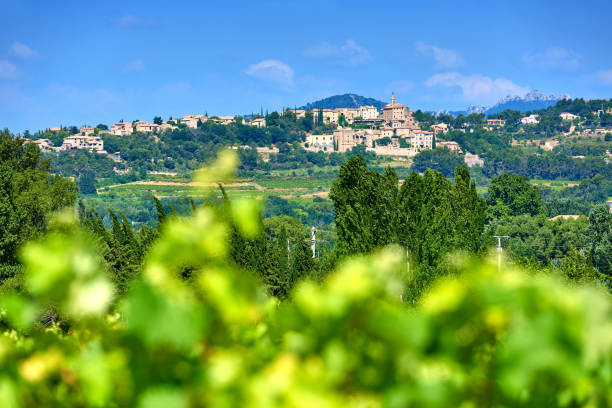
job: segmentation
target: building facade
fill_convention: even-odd
[[[77,149],[83,149],[87,150],[91,152],[104,152],[103,144],[103,140],[99,137],[84,136],[78,135],[74,135],[64,138],[62,145],[58,150],[62,150],[67,151]]]
[[[332,134],[329,135],[321,134],[306,135],[306,150],[318,152],[319,151],[325,151],[330,152],[334,151],[334,135]]]
[[[122,121],[112,125],[110,130],[112,135],[124,136],[132,134],[133,130],[133,127],[131,123],[125,122]]]

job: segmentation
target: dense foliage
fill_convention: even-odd
[[[17,250],[25,241],[39,237],[40,233],[46,230],[47,224],[47,215],[52,212],[71,205],[75,202],[77,194],[76,186],[67,179],[49,174],[50,168],[49,162],[41,157],[38,148],[22,139],[14,139],[8,130],[0,131],[0,279],[5,279],[14,275],[18,269]]]

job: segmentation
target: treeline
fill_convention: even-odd
[[[553,265],[574,250],[580,249],[583,265],[591,264],[600,273],[607,273],[606,257],[610,250],[607,245],[608,218],[602,216],[600,207],[578,209],[591,215],[591,222],[567,229],[557,228],[547,219],[552,213],[577,208],[580,200],[591,199],[599,203],[610,190],[609,180],[602,176],[594,177],[569,190],[572,202],[565,202],[555,196],[555,192],[546,192],[548,200],[542,200],[539,190],[524,176],[504,174],[492,179],[485,200],[476,193],[475,183],[465,165],[456,167],[452,184],[443,173],[428,169],[421,175],[411,172],[400,186],[397,174],[390,167],[381,172],[370,169],[362,156],[353,156],[341,167],[329,193],[333,208],[321,200],[313,203],[312,219],[281,217],[259,219],[265,233],[253,240],[245,240],[235,233],[231,246],[234,261],[260,278],[274,295],[282,298],[288,294],[295,283],[303,276],[324,276],[339,258],[360,253],[368,253],[390,244],[397,244],[406,249],[414,275],[420,277],[411,282],[410,297],[415,300],[436,276],[453,273],[453,264],[448,262],[447,256],[457,251],[478,255],[493,244],[489,236],[496,233],[511,236],[513,242],[545,242],[553,247],[527,251],[518,245],[511,252],[520,262],[535,261],[542,266]],[[18,211],[7,211],[2,251],[6,278],[14,276],[19,267],[16,255],[19,244],[46,231],[46,213],[74,202],[76,195],[75,185],[58,177],[48,178],[49,167],[40,158],[38,150],[34,146],[12,139],[6,131],[4,137],[5,151],[13,151],[13,159],[8,153],[5,168],[12,187],[24,185],[21,177],[26,174],[42,182],[36,187],[39,198],[20,201],[31,194],[28,190],[16,190],[6,195],[4,207],[16,206]],[[134,228],[122,212],[112,210],[80,209],[82,224],[100,240],[101,252],[113,273],[124,275],[116,280],[119,292],[139,269],[144,255],[166,218],[178,216],[173,207],[154,200],[158,222],[158,226]],[[329,223],[333,217],[336,236],[335,247],[328,247],[321,260],[312,261],[312,253],[308,244],[308,228],[303,224]],[[197,205],[191,200],[179,212],[186,215],[201,205],[212,206],[222,211],[232,206],[227,198],[224,203],[206,201]],[[279,199],[271,203],[266,215],[275,215],[291,209],[289,204]],[[524,235],[507,231],[520,231],[526,217],[533,217],[533,222],[551,227],[524,229]],[[31,202],[48,203],[48,207],[33,209]],[[548,228],[555,239],[547,239]],[[587,233],[588,227],[599,233]],[[553,240],[565,245],[552,245]],[[587,249],[592,242],[599,243]]]

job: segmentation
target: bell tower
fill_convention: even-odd
[[[393,92],[392,91],[391,101],[391,105],[394,105],[396,102],[396,100]]]

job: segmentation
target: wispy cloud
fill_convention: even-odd
[[[251,65],[243,72],[250,76],[279,85],[286,88],[293,86],[294,76],[293,68],[279,60],[269,59],[271,60],[264,60],[258,63]]]
[[[526,64],[546,69],[574,69],[580,65],[580,56],[572,50],[558,47],[552,47],[542,51],[524,54],[522,59]]]
[[[15,79],[19,76],[19,70],[16,65],[15,65],[9,61],[5,60],[0,60],[0,79],[10,80]]]
[[[517,95],[522,96],[527,93],[530,89],[518,85],[506,78],[493,78],[479,74],[465,75],[455,72],[448,72],[433,75],[425,81],[425,85],[429,87],[439,86],[446,87],[456,87],[461,89],[461,96],[468,101],[482,103],[494,101],[507,95]]]
[[[459,52],[449,49],[439,47],[421,42],[417,42],[415,46],[417,52],[425,56],[433,59],[435,67],[441,69],[449,69],[456,68],[463,65],[464,61],[462,56]]]
[[[136,60],[129,61],[124,67],[124,72],[130,72],[128,73],[141,71],[145,69],[145,65],[143,61],[139,59],[134,59]]]
[[[12,55],[21,58],[29,58],[34,57],[38,55],[37,51],[36,51],[27,45],[18,41],[16,41],[11,44],[10,50]]]
[[[369,51],[365,48],[359,45],[355,41],[348,39],[340,44],[335,44],[324,42],[318,44],[305,50],[304,55],[308,57],[329,59],[344,65],[350,65],[352,66],[362,64],[370,60],[371,58]]]
[[[124,28],[143,27],[154,27],[158,25],[157,19],[150,17],[145,17],[132,14],[128,14],[120,17],[112,21],[114,25]]]
[[[601,84],[607,86],[612,86],[612,69],[608,69],[610,70],[602,70],[597,72],[594,76],[595,80]]]

